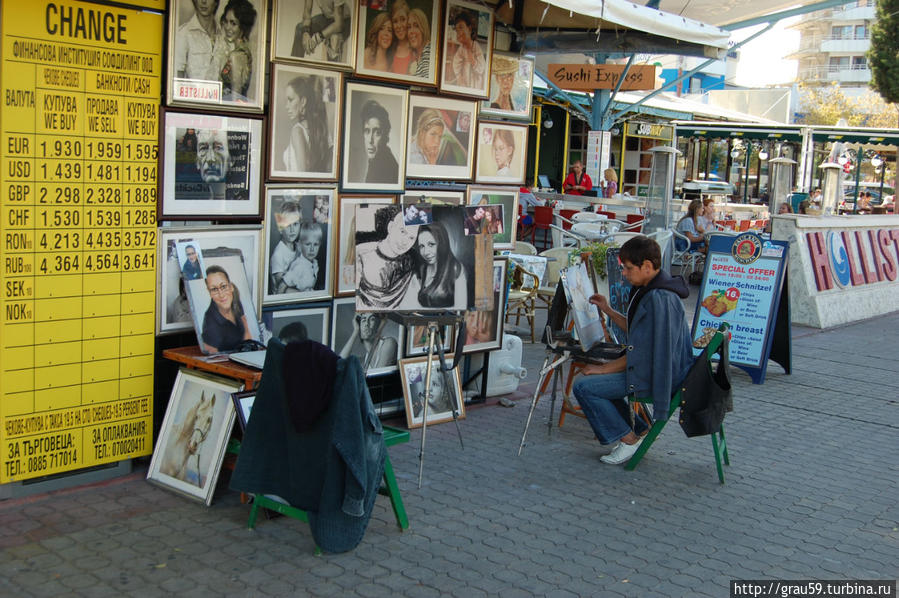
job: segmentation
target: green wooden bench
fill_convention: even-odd
[[[634,470],[683,401],[681,388],[678,388],[672,397],[668,414],[668,418],[654,422],[637,451],[625,465],[625,469],[630,471]],[[725,436],[725,430],[723,422],[719,432],[711,434],[711,438],[718,476],[720,483],[724,485],[725,479],[723,465],[730,465]],[[723,341],[727,328],[727,324],[722,324],[711,340],[707,349],[703,354],[708,361],[708,367],[712,367],[711,358],[716,352]],[[631,400],[641,405],[652,405],[653,401],[651,397],[642,397]]]
[[[392,465],[388,453],[385,457],[384,474],[384,485],[379,489],[379,493],[390,498],[391,504],[399,526],[401,530],[409,529],[409,523]],[[303,521],[308,523],[308,516],[306,511],[289,505],[262,494],[253,494],[253,499],[247,527],[252,530],[255,526],[258,514],[260,508],[265,508],[289,517]],[[410,435],[408,431],[388,426],[383,426],[385,445],[388,447],[409,441]],[[321,552],[316,546],[316,553]]]

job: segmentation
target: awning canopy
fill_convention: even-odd
[[[716,57],[726,51],[730,35],[728,31],[702,22],[622,0],[513,0],[500,3],[496,8],[497,19],[508,26],[524,33],[524,45],[527,50],[535,52],[605,52],[628,53],[634,52],[651,53],[659,52]]]
[[[760,125],[756,123],[719,123],[688,121],[675,121],[677,137],[700,137],[712,139],[735,138],[742,139],[788,141],[802,141],[802,127],[796,125]]]
[[[718,27],[742,22],[788,9],[819,4],[821,0],[795,0],[786,2],[782,0],[753,0],[749,3],[745,0],[661,0],[658,8],[670,13],[705,22]]]
[[[879,129],[832,127],[816,126],[812,128],[813,141],[818,142],[832,142],[855,143],[867,145],[880,145],[899,146],[899,129]]]

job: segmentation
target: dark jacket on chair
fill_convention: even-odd
[[[334,372],[322,371],[322,363],[328,364],[327,358],[306,360],[304,364],[285,362],[285,345],[273,338],[269,343],[262,377],[231,481],[231,487],[242,492],[277,495],[293,506],[307,511],[313,536],[317,545],[328,552],[342,552],[353,549],[363,538],[379,488],[386,454],[381,425],[374,410],[361,366],[355,357],[336,360]],[[287,379],[310,380],[333,374],[333,392],[328,406],[306,431],[298,432],[294,424],[298,411],[295,402],[310,403],[310,386],[299,388],[285,388],[285,368],[293,372]],[[315,384],[316,389],[328,388],[329,384]],[[306,368],[300,375],[294,375],[297,368]]]

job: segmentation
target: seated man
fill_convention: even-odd
[[[619,443],[610,454],[601,457],[602,462],[610,464],[624,464],[636,451],[646,431],[646,424],[637,418],[636,427],[632,427],[630,409],[626,399],[628,395],[653,398],[653,420],[667,419],[672,390],[685,376],[693,362],[691,339],[681,299],[689,295],[688,287],[681,276],[673,277],[661,270],[661,249],[654,240],[642,235],[628,240],[619,251],[624,276],[635,288],[626,316],[612,309],[605,296],[596,293],[589,300],[628,334],[628,350],[625,356],[601,365],[589,365],[582,371],[589,376],[577,380],[573,388],[573,393],[601,444]]]

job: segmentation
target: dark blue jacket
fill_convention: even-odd
[[[675,385],[680,383],[694,361],[690,335],[681,298],[689,296],[689,291],[681,276],[673,277],[661,270],[658,275],[643,288],[635,289],[634,300],[639,302],[628,310],[628,335],[626,377],[628,393],[638,397],[653,397],[653,419],[658,420],[667,419],[672,391]]]
[[[380,485],[386,453],[381,425],[373,407],[361,366],[355,356],[337,360],[332,396],[329,406],[308,432],[298,432],[292,423],[288,400],[303,400],[302,389],[292,397],[286,396],[283,373],[285,346],[275,338],[269,342],[262,377],[231,481],[231,488],[244,492],[277,495],[293,506],[308,511],[312,535],[317,545],[328,552],[344,552],[356,547],[364,535]],[[326,376],[309,364],[308,376]]]

